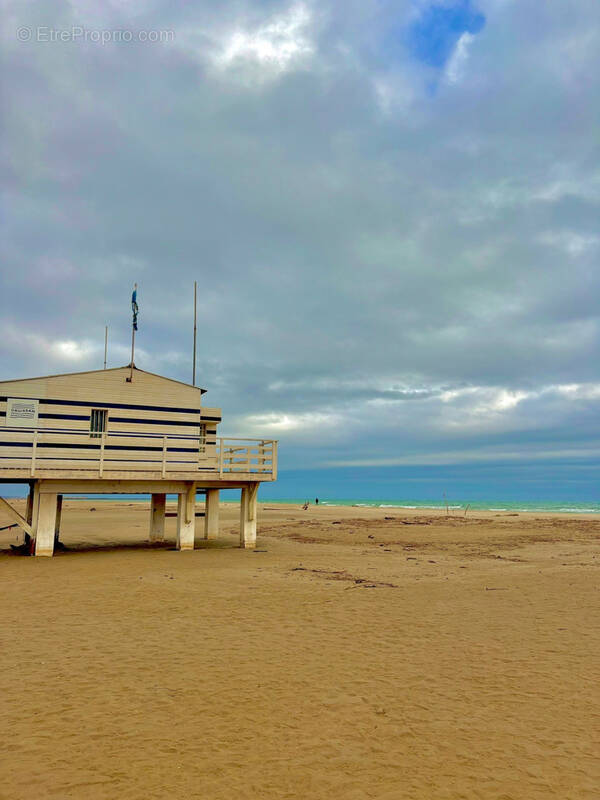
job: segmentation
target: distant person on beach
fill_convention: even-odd
[[[309,506],[309,502],[307,501],[306,500],[303,506],[303,510],[307,510]]]
[[[318,505],[319,503],[319,499],[317,498],[319,497],[315,498],[315,505]]]

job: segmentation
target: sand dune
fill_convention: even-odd
[[[298,509],[261,504],[257,552],[236,549],[236,506],[222,506],[222,535],[189,554],[173,551],[175,520],[167,520],[168,542],[160,547],[141,546],[147,532],[146,506],[85,501],[65,503],[63,538],[70,551],[50,559],[18,558],[7,549],[15,534],[0,534],[0,593],[2,605],[2,676],[0,797],[15,800],[37,798],[208,798],[338,798],[534,800],[596,798],[600,777],[600,635],[598,623],[599,521],[589,517],[481,514],[447,518],[434,512],[356,508]]]

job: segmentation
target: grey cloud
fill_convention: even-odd
[[[598,166],[599,24],[597,4],[580,0],[567,16],[561,4],[480,2],[488,23],[471,43],[459,82],[449,85],[441,75],[434,95],[425,90],[431,74],[408,55],[398,35],[391,50],[389,29],[407,24],[410,4],[383,4],[375,15],[362,3],[306,5],[312,53],[261,79],[260,70],[273,68],[247,60],[226,69],[214,61],[224,41],[235,29],[261,30],[272,16],[285,19],[290,6],[282,3],[202,3],[90,4],[74,13],[68,3],[6,4],[10,25],[79,25],[174,29],[176,41],[166,45],[19,43],[5,25],[2,81],[6,123],[3,146],[4,206],[1,361],[6,377],[101,366],[103,325],[110,324],[112,362],[127,360],[130,286],[140,283],[140,365],[185,379],[190,377],[191,285],[200,281],[200,382],[210,390],[207,401],[223,405],[232,427],[257,429],[261,418],[300,415],[307,431],[278,428],[291,465],[361,458],[392,458],[400,450],[425,459],[431,453],[484,450],[491,436],[512,452],[532,440],[543,452],[544,443],[597,441],[598,399],[580,402],[567,394],[544,394],[547,386],[598,381],[598,333],[600,170]],[[530,393],[515,409],[482,417],[478,426],[446,424],[470,412],[438,401],[441,391],[467,387],[482,393],[504,389]],[[381,83],[389,87],[389,104],[381,106]]]

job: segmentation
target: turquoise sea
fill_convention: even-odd
[[[448,511],[456,513],[467,510],[482,510],[502,512],[582,513],[600,514],[600,502],[550,502],[536,501],[532,502],[495,500],[467,502],[456,498],[448,498]],[[408,498],[392,499],[388,498],[378,499],[340,499],[332,497],[319,497],[319,506],[369,507],[396,510],[408,509],[446,510],[446,506],[442,500],[416,500]],[[129,494],[86,494],[67,496],[71,499],[102,501],[139,502],[148,502],[149,495]],[[280,498],[263,498],[259,492],[259,503],[271,506],[288,504],[302,506],[307,500],[311,505],[315,505],[315,498],[298,497]],[[238,502],[239,490],[229,490],[221,492],[221,501]],[[177,495],[168,495],[169,500],[176,501]]]
[[[452,511],[469,510],[508,511],[558,513],[600,513],[600,503],[578,503],[532,502],[504,502],[497,500],[470,502],[461,502],[454,499],[448,499],[448,510]],[[445,510],[446,506],[438,501],[412,500],[408,499],[394,500],[387,499],[366,501],[328,498],[319,498],[319,505],[328,506],[371,507],[395,509],[424,509]],[[279,500],[264,501],[270,504],[284,503],[301,504],[304,500],[295,499]],[[314,504],[314,499],[310,499],[310,503]]]

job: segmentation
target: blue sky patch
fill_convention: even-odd
[[[408,33],[408,41],[411,52],[419,60],[433,67],[443,68],[450,57],[460,36],[466,32],[473,34],[479,33],[485,24],[485,16],[475,8],[470,0],[458,0],[452,3],[434,3],[424,9],[420,16],[411,26]]]

